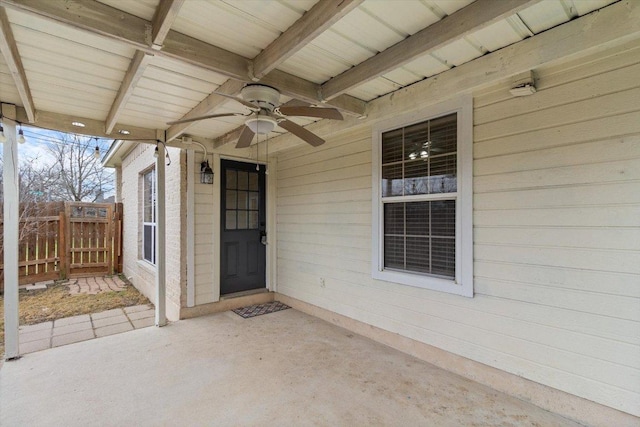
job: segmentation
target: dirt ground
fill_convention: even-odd
[[[84,314],[95,313],[112,309],[144,304],[150,304],[150,301],[125,279],[127,286],[123,291],[102,292],[94,295],[83,294],[71,295],[69,291],[69,281],[56,282],[45,289],[37,290],[19,290],[19,313],[20,325],[29,325]],[[4,295],[0,295],[0,359],[4,359]]]

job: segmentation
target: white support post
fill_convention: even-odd
[[[195,185],[196,179],[195,154],[193,149],[186,150],[187,172],[187,226],[187,249],[187,307],[191,307],[195,306]]]
[[[14,106],[2,104],[2,115],[6,118],[3,122],[4,132],[6,139],[3,145],[3,161],[4,227],[3,245],[4,249],[4,291],[5,343],[5,360],[19,359],[19,314],[18,309],[19,305],[18,256],[19,230],[18,151],[16,133],[16,123],[10,119],[15,119],[16,110]]]
[[[155,325],[159,327],[166,325],[166,239],[165,192],[165,160],[166,148],[164,143],[158,143],[158,155],[156,159],[156,229],[155,247],[156,271]]]

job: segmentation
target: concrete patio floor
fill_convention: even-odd
[[[246,320],[231,312],[176,322],[162,328],[145,328],[30,354],[17,361],[7,362],[0,371],[0,426],[135,426],[274,425],[295,426],[308,425],[353,426],[375,425],[432,426],[577,426],[573,422],[524,402],[435,367],[422,361],[295,310],[291,309]]]

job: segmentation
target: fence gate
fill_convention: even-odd
[[[41,281],[87,275],[114,274],[122,271],[122,227],[123,209],[121,203],[113,204],[83,203],[79,202],[48,202],[32,204],[20,204],[19,247],[19,285]],[[3,239],[3,220],[0,216],[0,294],[4,290]],[[0,215],[3,210],[0,202]]]
[[[67,249],[66,268],[68,277],[73,277],[106,274],[113,274],[117,266],[118,253],[114,253],[114,247],[119,249],[119,233],[115,233],[119,223],[113,204],[84,203],[80,202],[69,202],[64,204],[67,225],[65,236]]]

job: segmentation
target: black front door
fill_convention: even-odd
[[[225,160],[221,160],[221,295],[266,287],[265,274],[266,249],[265,245],[266,239],[265,166],[260,166],[259,171],[254,164]]]

